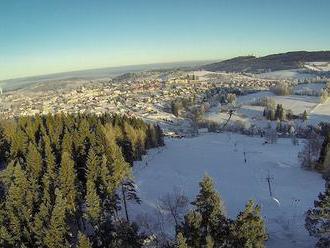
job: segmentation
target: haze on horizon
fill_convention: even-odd
[[[0,80],[28,76],[105,67],[115,67],[124,65],[162,63],[180,61],[208,60],[223,59],[241,55],[255,54],[259,56],[274,53],[298,50],[330,50],[329,18],[330,2],[325,0],[281,0],[277,1],[265,0],[169,0],[165,1],[145,0],[141,1],[131,0],[103,0],[93,2],[85,0],[67,1],[63,0],[53,1],[32,0],[28,1],[12,0],[0,1]]]

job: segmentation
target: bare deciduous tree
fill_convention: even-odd
[[[182,220],[183,216],[187,209],[189,202],[188,198],[185,196],[183,192],[176,188],[175,188],[172,193],[168,193],[159,199],[159,204],[158,206],[162,213],[171,217],[174,222],[176,226],[179,225],[180,221]]]
[[[302,167],[309,168],[314,168],[315,163],[319,158],[319,156],[322,145],[323,140],[322,137],[315,132],[311,130],[309,137],[304,141],[304,145],[303,150],[299,152],[298,157],[299,160],[302,166]]]

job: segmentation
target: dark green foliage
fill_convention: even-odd
[[[326,176],[329,176],[330,170],[330,124],[328,123],[321,123],[321,135],[324,137],[324,141],[323,141],[318,162],[322,170],[324,170]]]
[[[176,243],[175,247],[178,248],[188,248],[188,246],[186,242],[186,238],[183,236],[181,232],[180,231],[177,235],[176,239]]]
[[[179,116],[179,113],[182,107],[182,105],[177,101],[172,101],[171,104],[171,113],[177,117]]]
[[[77,248],[92,248],[92,246],[87,236],[81,233],[79,233],[78,238],[78,244]]]
[[[223,203],[218,192],[215,191],[214,186],[213,180],[209,176],[205,175],[203,179],[199,184],[200,188],[200,192],[199,193],[196,197],[196,199],[193,203],[194,206],[196,206],[196,210],[200,213],[201,213],[203,220],[203,225],[207,226],[211,224],[210,222],[214,216],[215,217],[216,217],[220,215],[224,215],[225,210],[224,209]]]
[[[305,122],[308,118],[308,115],[306,110],[305,110],[302,115],[302,118]]]
[[[246,206],[245,210],[239,214],[234,224],[234,229],[236,242],[241,243],[242,247],[260,248],[265,246],[263,245],[267,239],[266,231],[264,222],[260,214],[260,207],[255,205],[253,201],[249,201]]]
[[[283,104],[277,104],[276,108],[272,105],[265,107],[263,114],[264,117],[269,120],[279,120],[281,121],[286,120],[284,119],[289,117],[285,114],[285,111],[282,105]]]
[[[319,238],[319,241],[316,246],[324,248],[329,247],[330,241],[330,188],[328,184],[324,193],[320,193],[317,201],[314,202],[314,208],[307,211],[305,223],[305,226],[311,236]]]
[[[118,212],[122,207],[122,196],[128,201],[138,201],[131,176],[131,166],[134,159],[138,159],[146,153],[146,149],[157,147],[164,144],[161,129],[157,126],[149,125],[138,119],[114,115],[105,115],[99,116],[78,114],[74,115],[58,114],[54,115],[27,117],[21,117],[16,120],[4,120],[0,122],[0,161],[5,162],[5,169],[0,172],[0,181],[1,193],[0,202],[0,247],[7,247],[92,247],[141,247],[141,240],[136,227],[118,217]],[[92,230],[88,237],[84,234],[87,227]],[[124,195],[117,194],[122,185],[124,190]]]
[[[182,224],[177,230],[177,244],[181,243],[182,247],[187,247],[185,244],[193,248],[205,247],[209,248],[218,247],[252,247],[258,248],[265,247],[265,242],[267,238],[265,230],[265,225],[261,216],[260,215],[260,208],[251,201],[249,201],[244,211],[238,215],[237,220],[231,220],[225,216],[223,203],[219,195],[215,190],[212,180],[209,176],[204,176],[203,180],[200,183],[200,191],[195,200],[192,204],[196,207],[186,215]]]

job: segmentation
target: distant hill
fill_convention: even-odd
[[[15,90],[29,87],[37,83],[41,83],[50,84],[59,83],[58,87],[62,87],[64,86],[58,82],[65,80],[69,81],[82,80],[89,80],[109,78],[113,78],[123,74],[131,72],[131,73],[138,72],[154,70],[160,70],[184,68],[193,68],[200,67],[201,65],[210,63],[215,61],[190,61],[167,63],[148,64],[125,66],[104,68],[75,71],[59,73],[44,75],[34,76],[19,78],[4,80],[0,80],[0,87],[6,91]],[[51,87],[56,87],[54,85]]]
[[[251,72],[256,73],[261,72],[283,70],[302,68],[306,62],[326,62],[330,61],[330,51],[318,51],[314,52],[300,51],[291,52],[278,54],[269,55],[262,57],[258,58],[254,56],[243,56],[223,61],[202,66],[200,69],[211,71],[243,72]]]

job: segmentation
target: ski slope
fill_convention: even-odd
[[[304,227],[304,214],[307,209],[313,206],[313,202],[324,188],[324,181],[319,174],[301,169],[297,161],[297,153],[303,146],[293,146],[290,139],[279,139],[277,144],[263,145],[264,139],[257,137],[251,137],[228,133],[206,134],[194,138],[176,139],[166,139],[166,147],[149,151],[142,161],[136,163],[134,167],[134,174],[138,189],[138,193],[143,202],[141,207],[130,206],[130,212],[135,218],[144,214],[151,216],[157,205],[157,200],[168,192],[172,192],[175,187],[183,190],[191,202],[198,192],[198,183],[202,177],[206,173],[213,177],[216,187],[225,202],[228,214],[232,219],[242,210],[249,199],[254,199],[262,208],[262,214],[266,222],[269,238],[267,242],[267,247],[312,247],[316,241],[308,235]],[[266,178],[268,176],[272,177],[271,184],[274,200],[270,195]],[[246,153],[247,163],[244,162],[243,152]],[[167,232],[175,232],[170,227]]]

